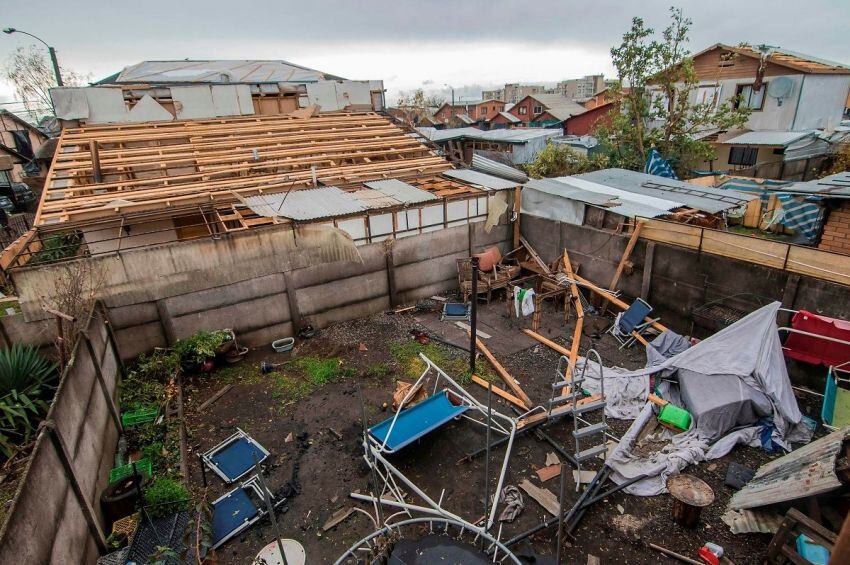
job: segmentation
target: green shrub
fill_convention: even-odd
[[[78,231],[68,233],[53,235],[47,237],[42,240],[42,249],[32,255],[30,264],[49,263],[76,256],[82,242],[82,233]]]
[[[302,370],[306,375],[310,383],[316,387],[322,386],[339,378],[353,375],[353,369],[342,367],[342,360],[336,357],[330,358],[303,357],[296,360],[294,363],[297,368]]]
[[[189,493],[186,487],[180,481],[173,479],[164,477],[157,479],[146,488],[143,495],[145,504],[147,511],[151,517],[162,517],[170,515],[180,510],[187,508],[189,497]]]
[[[215,357],[217,348],[228,340],[231,336],[229,332],[225,330],[211,331],[200,331],[182,340],[178,340],[173,349],[178,355],[181,362],[200,364],[209,358]]]
[[[11,348],[0,350],[0,452],[8,458],[15,452],[16,446],[27,442],[33,437],[39,423],[48,411],[50,402],[54,393],[57,366],[42,356],[34,346],[21,346],[16,344]]]

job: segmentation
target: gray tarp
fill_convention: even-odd
[[[625,378],[636,378],[659,372],[662,378],[678,377],[682,382],[677,393],[668,396],[675,404],[678,399],[693,413],[695,422],[689,431],[671,437],[670,445],[648,457],[632,455],[635,440],[643,426],[653,415],[652,405],[644,405],[637,419],[607,461],[614,471],[612,478],[617,483],[642,474],[650,477],[625,489],[632,494],[652,495],[664,492],[667,476],[677,473],[688,464],[724,455],[737,443],[758,444],[758,428],[751,425],[762,415],[772,414],[774,426],[773,442],[787,449],[789,441],[808,441],[810,434],[801,423],[802,417],[792,390],[779,337],[776,316],[781,303],[775,302],[754,312],[694,346],[664,360],[654,350],[648,353],[649,361],[657,364],[635,371],[618,373],[613,385]],[[668,347],[667,337],[655,344]],[[730,433],[734,426],[750,425]],[[606,377],[606,395],[609,382]],[[642,401],[638,396],[632,402]]]

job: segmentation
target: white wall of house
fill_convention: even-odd
[[[842,117],[848,94],[850,90],[850,75],[806,75],[802,88],[802,99],[792,129],[796,130],[813,129],[831,129],[838,125]]]

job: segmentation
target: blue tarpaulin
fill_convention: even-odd
[[[678,178],[667,160],[661,157],[661,156],[657,150],[653,148],[650,150],[645,167],[644,173],[674,179],[678,179]]]
[[[781,215],[775,221],[801,235],[810,243],[815,243],[821,231],[825,210],[821,203],[822,199],[820,196],[801,196],[779,192],[782,188],[791,184],[787,182],[768,180],[759,181],[736,178],[725,182],[719,186],[724,189],[759,193],[762,201],[767,201],[771,195],[775,195],[781,204]]]

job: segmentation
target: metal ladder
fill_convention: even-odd
[[[580,477],[583,463],[606,452],[607,448],[605,440],[608,427],[605,414],[604,371],[600,356],[595,349],[589,349],[585,356],[585,361],[578,379],[574,379],[566,373],[569,368],[569,359],[565,356],[561,356],[558,363],[557,372],[560,380],[552,385],[552,397],[549,402],[548,411],[549,419],[563,415],[572,414],[574,427],[572,432],[575,442],[574,456],[579,478],[576,482],[576,492],[580,487]],[[600,369],[600,400],[578,405],[578,401],[584,396],[581,386],[584,381],[584,376],[591,354],[595,357]],[[582,415],[602,408],[601,422],[591,424]],[[601,437],[602,443],[582,449],[582,440]],[[571,387],[569,392],[565,394],[558,394],[564,387]]]

